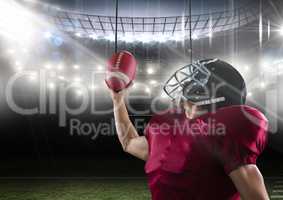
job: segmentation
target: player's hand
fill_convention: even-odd
[[[127,95],[128,92],[131,87],[132,87],[133,83],[126,88],[118,92],[116,92],[111,89],[107,87],[113,102],[114,103],[119,103],[123,102],[123,101]]]
[[[113,101],[113,102],[117,103],[116,102],[118,103],[123,101],[126,95],[126,89],[124,89],[118,92],[113,91],[112,89],[108,89],[110,93],[111,97]]]
[[[115,102],[119,103],[124,100],[127,94],[128,90],[131,86],[131,84],[129,87],[122,90],[118,92],[116,92],[111,89],[107,87],[111,97],[114,103],[117,103]]]

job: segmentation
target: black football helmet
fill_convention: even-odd
[[[197,105],[205,105],[216,104],[217,108],[232,105],[236,105],[245,104],[246,96],[246,87],[245,82],[243,78],[239,72],[231,65],[221,60],[217,59],[207,59],[205,60],[200,60],[191,64],[185,66],[176,71],[166,83],[164,87],[165,93],[172,99],[178,102],[182,100],[187,100]]]

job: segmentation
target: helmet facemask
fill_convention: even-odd
[[[213,98],[210,90],[209,89],[207,84],[212,74],[207,68],[206,65],[212,62],[217,62],[217,58],[212,60],[204,61],[198,61],[192,64],[186,65],[188,66],[183,67],[175,72],[166,83],[164,87],[164,90],[169,97],[174,100],[179,104],[182,100],[189,101],[197,105],[206,105],[219,102],[220,101],[225,101],[224,97]]]

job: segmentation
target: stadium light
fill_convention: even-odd
[[[112,42],[116,41],[115,40],[115,36],[112,34],[104,36],[104,39],[108,40]]]
[[[282,35],[283,37],[283,26],[279,31],[280,35]]]
[[[78,96],[82,96],[83,95],[83,91],[79,90],[78,88],[76,91],[76,95]]]
[[[93,33],[94,34],[90,34],[89,37],[94,40],[98,39],[98,36],[97,35]]]
[[[136,41],[136,39],[134,35],[132,34],[126,34],[120,39],[126,42],[131,43],[135,41]]]
[[[76,35],[74,36],[80,37],[83,35],[79,32],[78,32],[74,34]]]
[[[32,12],[26,9],[15,1],[0,1],[0,6],[1,10],[0,15],[0,22],[1,20],[0,27],[1,31],[5,35],[14,40],[21,42],[21,43],[25,41],[30,41],[31,37],[34,32],[34,29],[33,24],[35,16],[33,16]],[[25,30],[23,31],[18,31],[20,30]]]
[[[148,87],[146,87],[145,90],[146,93],[151,93],[151,89]]]
[[[74,65],[73,68],[77,70],[81,68],[80,67],[79,65]]]
[[[247,64],[246,66],[245,64],[244,69],[246,72],[249,71],[250,68]]]
[[[15,50],[14,49],[10,49],[6,52],[9,54],[14,54],[15,52]]]
[[[141,42],[146,44],[147,43],[156,42],[163,43],[169,41],[174,41],[178,42],[182,41],[187,38],[186,37],[184,34],[176,33],[173,35],[169,35],[162,33],[143,33],[139,34],[135,33],[136,34],[131,33],[127,33],[122,36],[120,36],[119,35],[118,40],[121,41],[128,43]],[[107,40],[111,42],[115,41],[115,37],[113,34],[101,35],[91,34],[87,37],[94,39],[94,40],[99,39],[103,39]],[[192,35],[192,39],[194,40],[198,40],[200,37],[201,36],[195,33]],[[213,35],[212,31],[211,33],[207,34],[208,37],[212,37],[212,33]]]
[[[99,65],[98,64],[97,69],[98,71],[102,71],[103,70],[103,66]]]
[[[22,64],[18,61],[16,61],[15,64],[16,66],[20,66]]]
[[[175,34],[173,38],[173,40],[178,41],[176,42],[181,41],[185,38],[180,34]]]
[[[29,79],[32,83],[33,82],[36,80],[36,76],[30,76]]]
[[[32,82],[34,82],[37,78],[37,73],[35,72],[31,72],[29,76],[29,80]]]
[[[50,64],[46,64],[45,67],[45,69],[49,70],[53,68],[52,67]]]
[[[77,82],[81,82],[81,78],[79,77],[75,77],[74,80],[74,82],[79,83]]]
[[[48,88],[51,89],[55,89],[55,83],[54,82],[50,82],[49,84],[48,82]]]
[[[274,65],[281,64],[283,63],[283,59],[278,59],[280,60],[275,60],[273,63]]]
[[[156,37],[157,41],[161,43],[166,42],[168,40],[166,36],[167,35],[161,34],[160,34],[156,36],[153,35],[153,37]]]
[[[63,80],[65,80],[65,77],[63,76],[58,76],[58,79]]]
[[[153,41],[153,36],[148,34],[141,34],[136,37],[138,39],[136,40],[144,43],[149,43]]]
[[[64,68],[65,67],[61,64],[60,63],[57,67],[57,70],[62,71]]]
[[[151,67],[150,66],[147,70],[148,75],[149,74],[153,74],[154,73],[154,69]]]
[[[48,31],[49,32],[45,32],[44,34],[44,38],[49,39],[52,37],[52,33]]]
[[[90,91],[91,90],[94,90],[98,87],[96,85],[92,84],[90,85],[89,86]]]
[[[23,70],[23,67],[21,66],[17,66],[16,69],[17,72],[19,72]]]
[[[193,34],[192,35],[192,39],[195,40],[199,39],[198,35],[195,33]]]
[[[150,82],[148,82],[152,85],[158,84],[157,83],[157,81],[155,80],[150,80]]]
[[[266,61],[264,61],[261,63],[262,67],[267,68],[270,64]]]
[[[269,66],[273,63],[271,63],[266,60],[262,60],[260,63],[260,66],[263,71],[268,71],[269,70]]]

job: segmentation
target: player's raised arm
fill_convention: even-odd
[[[124,151],[129,153],[143,160],[147,160],[148,154],[148,144],[146,138],[143,136],[139,136],[135,128],[129,118],[125,102],[124,100],[125,96],[125,91],[121,91],[117,93],[111,90],[108,91],[110,91],[113,102],[114,111],[115,123],[118,136],[120,142],[122,146]]]
[[[114,109],[115,123],[119,139],[122,146],[125,151],[143,160],[146,160],[148,155],[148,146],[147,141],[145,137],[140,137],[137,132],[135,128],[131,122],[129,118],[126,106],[124,101],[125,95],[125,91],[132,83],[135,78],[136,73],[137,63],[135,58],[130,52],[126,51],[120,51],[120,52],[113,54],[111,58],[108,61],[106,77],[105,81],[110,91],[113,102]]]

